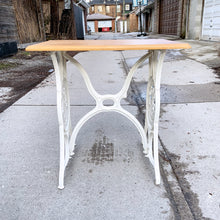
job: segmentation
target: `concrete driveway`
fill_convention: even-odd
[[[168,51],[163,67],[161,96],[162,100],[159,136],[160,140],[160,156],[162,183],[158,187],[154,183],[154,174],[152,166],[142,153],[141,138],[132,124],[121,116],[114,113],[105,113],[98,115],[85,124],[77,137],[75,154],[68,165],[65,177],[65,190],[57,190],[58,180],[59,148],[59,138],[56,108],[56,100],[55,79],[53,74],[13,105],[0,114],[0,173],[0,211],[2,219],[123,219],[200,219],[204,218],[217,220],[220,213],[220,194],[219,190],[220,178],[219,150],[220,110],[219,80],[212,69],[201,63],[191,59],[180,51]],[[115,93],[120,89],[126,76],[127,70],[137,58],[143,54],[139,51],[108,51],[106,52],[85,52],[77,54],[76,59],[82,63],[88,72],[97,91],[102,94]],[[71,113],[73,126],[87,112],[94,107],[95,103],[88,93],[81,77],[73,65],[68,62],[68,71],[71,100]],[[147,63],[136,72],[127,100],[123,100],[122,106],[143,122],[145,110],[144,104],[146,95]],[[101,39],[136,38],[135,34],[107,34],[103,35],[88,35],[90,39]]]

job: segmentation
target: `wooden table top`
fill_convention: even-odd
[[[168,49],[188,49],[192,47],[187,43],[184,43],[175,41],[171,41],[162,39],[130,39],[128,40],[52,40],[32,45],[27,47],[25,51],[89,51],[112,50],[152,50],[163,49],[161,50]]]

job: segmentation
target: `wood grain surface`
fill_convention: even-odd
[[[33,45],[27,47],[25,51],[88,51],[111,50],[142,50],[175,49],[188,49],[192,47],[187,43],[184,43],[175,41],[171,41],[162,39],[147,39],[139,40],[133,39],[131,40],[52,40]]]

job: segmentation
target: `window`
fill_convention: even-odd
[[[106,6],[106,13],[110,13],[110,6]]]
[[[117,5],[117,12],[121,12],[121,6],[119,5]]]
[[[92,6],[92,12],[94,12],[94,6]]]
[[[125,5],[125,10],[128,11],[130,10],[130,5],[128,4]]]
[[[98,6],[98,12],[102,12],[102,6]]]

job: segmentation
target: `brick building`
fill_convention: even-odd
[[[218,41],[220,40],[220,0],[211,1],[209,0],[202,0],[204,1],[196,0],[192,1],[184,0],[154,0],[154,25],[153,32],[156,33],[171,35],[175,35],[183,38],[198,39]]]
[[[91,31],[92,32],[102,32],[115,31],[115,18],[101,14],[92,14],[87,16],[87,24]]]
[[[132,11],[133,5],[133,1],[131,0],[116,0],[118,1],[112,0],[89,0],[86,2],[88,2],[90,6],[89,11],[89,15],[96,14],[100,14],[112,17],[114,18],[116,23],[117,23],[117,29],[118,31],[122,31],[122,26],[123,28],[123,32],[125,32],[125,29],[127,30],[129,29],[127,20],[128,16],[127,15]],[[126,28],[124,29],[124,25],[121,24],[126,21]],[[112,28],[111,30],[113,31],[114,29]]]

